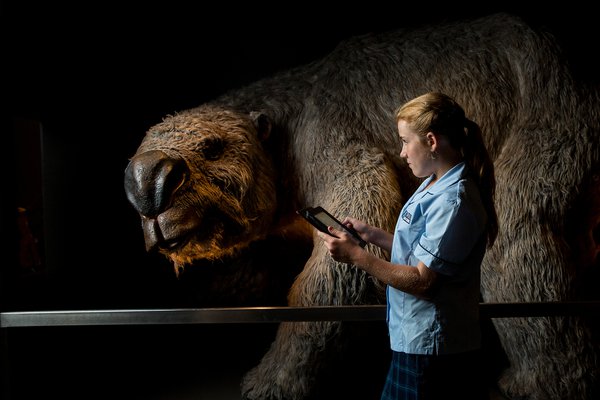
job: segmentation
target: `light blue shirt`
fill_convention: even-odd
[[[387,317],[392,351],[414,354],[448,354],[479,349],[481,344],[481,335],[479,321],[480,267],[485,251],[486,242],[485,227],[487,218],[477,186],[468,178],[465,163],[460,163],[448,171],[431,188],[425,189],[433,177],[427,178],[405,204],[402,209],[395,228],[391,257],[391,263],[416,267],[419,261],[438,273],[441,283],[431,299],[426,300],[387,286]]]

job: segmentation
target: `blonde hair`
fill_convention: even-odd
[[[483,204],[488,216],[487,231],[488,247],[492,246],[498,234],[498,221],[494,203],[495,187],[495,180],[494,167],[484,143],[479,125],[466,117],[463,108],[452,98],[442,93],[434,92],[429,92],[413,99],[402,105],[396,112],[396,121],[404,121],[418,134],[424,138],[428,132],[433,132],[438,135],[442,135],[447,138],[451,146],[460,152],[480,192]]]

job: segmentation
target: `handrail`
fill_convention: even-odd
[[[48,326],[81,325],[131,325],[162,324],[249,323],[273,323],[287,321],[320,321],[351,320],[364,321],[385,319],[385,306],[326,306],[304,307],[266,307],[165,309],[111,310],[53,311],[33,312],[11,312],[1,313],[1,323],[3,327]]]
[[[386,310],[384,305],[358,305],[354,306],[271,307],[204,308],[150,309],[70,310],[52,311],[21,311],[0,313],[0,328],[55,326],[109,325],[154,325],[177,324],[251,323],[267,323],[311,321],[385,321]],[[480,310],[482,318],[534,317],[551,316],[600,315],[600,301],[574,301],[570,302],[491,303],[480,303]]]

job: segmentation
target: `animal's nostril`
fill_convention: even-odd
[[[154,217],[165,211],[170,205],[174,194],[184,183],[188,175],[187,166],[183,160],[170,158],[163,151],[153,150],[135,156],[130,162],[125,171],[124,186],[127,197],[130,202],[139,213],[148,217]]]

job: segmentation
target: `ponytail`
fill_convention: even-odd
[[[484,207],[488,216],[487,231],[488,243],[488,247],[492,246],[498,234],[498,223],[494,200],[496,183],[495,178],[494,167],[484,143],[480,127],[474,122],[465,117],[464,129],[465,133],[465,138],[462,149],[464,159],[470,170],[473,178],[478,186]]]

